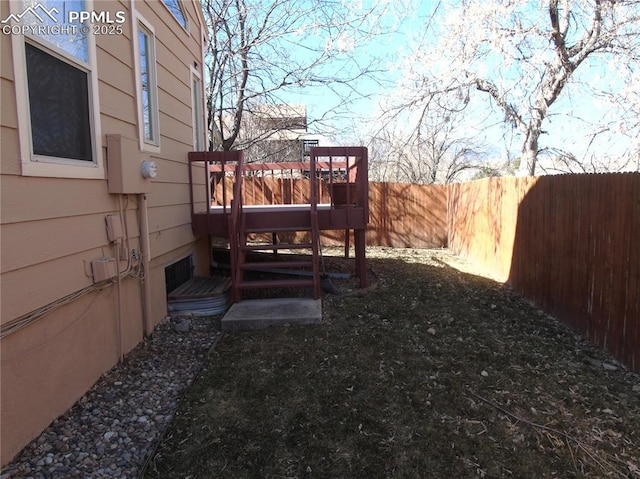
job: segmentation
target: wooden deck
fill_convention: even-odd
[[[192,227],[194,234],[230,239],[232,258],[236,258],[236,265],[231,268],[241,278],[243,270],[250,269],[244,262],[244,251],[249,251],[246,241],[249,234],[272,233],[274,246],[278,232],[309,232],[311,239],[310,245],[316,252],[319,242],[319,230],[353,230],[356,253],[356,272],[363,287],[367,285],[365,246],[365,229],[369,220],[368,191],[367,150],[363,147],[321,147],[311,149],[309,162],[244,164],[242,152],[193,152],[189,154],[190,170]],[[319,296],[319,278],[314,278],[315,296]],[[234,286],[240,289],[245,287],[240,279],[233,279]],[[312,262],[316,272],[318,259],[314,257]]]
[[[294,205],[249,205],[243,206],[243,215],[245,215],[247,225],[253,228],[261,228],[267,230],[271,228],[280,229],[289,225],[305,226],[311,208],[310,204],[296,204]],[[319,230],[354,230],[365,229],[368,222],[364,208],[356,206],[348,207],[333,207],[329,204],[319,204],[317,213]],[[216,205],[211,207],[209,211],[192,214],[192,226],[195,235],[210,235],[216,237],[229,238],[229,217],[232,209]]]

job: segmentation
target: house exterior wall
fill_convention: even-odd
[[[164,267],[192,254],[198,275],[208,274],[207,240],[192,235],[190,216],[187,153],[194,149],[193,71],[202,68],[203,22],[198,1],[182,1],[189,28],[185,30],[159,0],[88,1],[88,5],[93,11],[125,12],[122,34],[95,36],[100,142],[106,173],[100,178],[90,179],[25,175],[23,160],[26,154],[19,120],[21,104],[17,92],[25,74],[15,71],[13,42],[25,41],[19,36],[0,34],[1,93],[0,230],[1,239],[0,278],[2,339],[0,348],[1,464],[9,462],[26,444],[85,393],[90,386],[142,340],[146,328],[142,279],[130,276],[121,280],[93,285],[90,261],[103,257],[118,257],[120,249],[109,241],[105,225],[106,215],[122,215],[128,242],[127,257],[133,249],[144,255],[140,219],[142,194],[111,194],[108,187],[109,153],[106,148],[106,134],[119,134],[138,143],[140,135],[134,47],[137,18],[142,18],[155,34],[160,146],[143,153],[157,164],[158,174],[147,193],[150,266],[145,273],[151,292],[149,325],[156,325],[166,314]],[[37,318],[32,312],[58,302],[54,310]],[[0,18],[5,19],[11,12],[8,2],[0,2]],[[7,333],[21,316],[27,325]],[[124,272],[130,262],[121,260],[119,267]],[[137,259],[131,261],[132,267],[141,273]],[[78,298],[71,297],[79,292],[85,293]]]

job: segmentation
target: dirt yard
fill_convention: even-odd
[[[145,473],[150,478],[640,478],[640,378],[499,283],[478,275],[448,251],[375,248],[367,251],[377,287],[360,294],[354,280],[331,280],[344,295],[323,297],[324,324],[226,335],[215,346],[198,378],[186,393],[173,420]],[[325,262],[328,271],[349,272],[353,266],[333,250]]]

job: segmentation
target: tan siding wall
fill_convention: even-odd
[[[85,271],[85,265],[90,272],[89,262],[104,255],[100,247],[93,250],[78,253],[2,274],[1,283],[3,301],[1,306],[2,318],[2,325],[24,314],[31,312],[56,300],[90,285],[92,282]],[[3,251],[3,259],[11,252]]]
[[[2,250],[8,253],[2,262],[2,273],[30,266],[71,255],[75,253],[90,250],[104,246],[107,241],[104,225],[104,215],[99,214],[16,223],[5,225],[2,231]]]
[[[170,157],[166,159],[162,158],[162,168],[158,172],[158,176],[155,181],[157,182],[170,183],[188,184],[188,171],[183,161],[177,161],[177,159],[182,157],[185,153],[176,151],[175,156],[168,152],[166,154]]]
[[[111,111],[110,108],[108,113],[103,113],[101,119],[101,124],[103,129],[103,133],[108,132],[108,134],[118,134],[128,138],[137,138],[138,132],[137,127],[135,123],[128,123],[110,115]],[[104,157],[107,158],[106,165],[108,170],[108,158],[106,152],[106,145],[104,148]]]
[[[2,230],[2,251],[7,254],[3,258],[0,271],[4,273],[32,266],[59,258],[63,258],[70,255],[83,252],[94,255],[98,252],[106,254],[110,254],[105,226],[105,215],[100,213],[66,217],[45,220],[5,224]],[[137,211],[129,209],[127,213],[127,227],[132,246],[138,248],[138,241],[139,231],[136,219]]]
[[[21,170],[20,159],[20,154],[18,134],[18,130],[12,127],[6,127],[3,125],[0,129],[0,142],[2,145],[2,150],[3,160],[0,164],[0,175],[19,175]],[[4,109],[6,104],[3,101],[2,108]],[[0,189],[0,190],[4,187],[4,183]]]
[[[5,72],[4,68],[2,72],[1,89],[1,97],[0,97],[2,108],[2,124],[5,126],[17,129],[18,126],[16,108],[16,101],[14,91],[14,83],[13,79],[5,78]],[[8,43],[7,41],[2,43]]]
[[[115,120],[124,123],[120,128],[128,128],[125,130],[121,130],[117,132],[134,138],[137,137],[137,128],[135,127],[136,111],[135,99],[108,84],[100,82],[100,99],[101,111],[103,116],[107,115]],[[107,130],[111,135],[115,132]]]
[[[3,224],[9,223],[40,220],[95,213],[103,213],[114,212],[117,208],[117,198],[108,195],[106,182],[98,180],[86,180],[8,176],[3,176],[2,219]]]
[[[134,90],[134,76],[132,72],[131,63],[133,52],[129,39],[124,35],[115,35],[110,38],[108,43],[102,42],[98,44],[97,54],[99,69],[100,82],[108,84],[132,98]]]
[[[190,225],[191,223],[189,211],[185,211],[184,205],[173,205],[162,208],[152,208],[149,212],[149,227],[151,231],[156,232],[170,228],[176,225]]]
[[[0,136],[2,147],[2,154],[3,160],[0,165],[0,174],[20,174],[19,143],[17,131],[18,125],[14,81],[13,64],[13,56],[11,48],[11,38],[5,35],[1,35],[5,37],[1,43],[0,52],[0,91],[1,119],[2,128],[0,132]],[[8,13],[8,9],[5,1],[0,11],[3,19]]]
[[[182,93],[185,88],[190,88],[189,75],[189,70],[186,71],[186,78],[177,78],[172,71],[161,66],[158,70],[158,77],[164,79],[165,82],[159,92],[159,100],[162,112],[166,118],[174,121],[178,124],[190,128],[191,126],[191,104],[190,97],[184,97]],[[175,137],[175,132],[170,129],[166,129],[166,136],[171,137]],[[189,100],[188,104],[183,103],[185,100]]]
[[[92,284],[90,261],[101,256],[115,256],[114,246],[108,244],[104,221],[105,215],[118,213],[118,196],[109,194],[106,180],[92,180],[22,177],[21,172],[11,44],[8,37],[1,36],[2,92],[2,123],[1,192],[2,252],[1,275],[3,324]],[[93,293],[62,307],[2,340],[2,465],[53,419],[73,404],[99,376],[117,361],[116,321],[118,316],[116,288],[112,286],[99,293]],[[187,152],[192,149],[190,65],[201,60],[200,31],[194,3],[186,2],[193,35],[186,34],[160,1],[136,1],[136,8],[155,29],[158,69],[161,151],[150,156],[158,163],[159,175],[148,195],[151,249],[152,321],[156,324],[166,313],[164,267],[193,253],[197,274],[208,274],[207,238],[193,238],[190,222]],[[133,49],[131,42],[134,25],[128,12],[123,35],[96,37],[97,70],[102,134],[121,134],[137,141],[138,133]],[[138,280],[126,279],[123,290],[123,353],[127,352],[141,340],[143,330],[141,284]],[[129,195],[127,214],[131,247],[140,249],[138,221],[138,197]],[[94,10],[129,11],[130,2],[95,1]],[[2,19],[8,15],[7,2],[1,2]],[[108,173],[108,160],[105,153],[105,165]]]
[[[189,200],[189,195],[188,188],[181,184],[171,183],[162,183],[163,192],[162,196],[150,194],[149,197],[149,205],[151,208],[165,206],[169,206],[179,204],[188,204]],[[159,184],[158,183],[154,183],[154,187]]]
[[[10,41],[2,41],[0,47],[0,70],[2,78],[6,78],[12,82],[14,78],[13,69],[13,62],[12,49]],[[8,2],[0,2],[0,14],[3,19],[9,14]],[[3,109],[3,115],[4,113],[4,107]]]
[[[14,334],[2,342],[1,374],[2,378],[1,398],[2,404],[1,419],[2,463],[6,463],[28,441],[39,434],[42,429],[56,417],[70,407],[97,379],[101,374],[117,362],[118,339],[116,333],[117,308],[115,287],[102,292],[90,294],[51,314],[45,318]],[[130,280],[123,285],[123,300],[127,313],[140,317],[141,308],[138,281]],[[141,336],[142,325],[141,321],[123,321],[124,352],[133,348]]]
[[[164,7],[152,9],[150,2],[137,2],[136,9],[155,28],[158,90],[158,98],[160,110],[161,152],[153,155],[158,167],[158,176],[154,183],[153,191],[149,196],[149,220],[151,251],[154,258],[167,254],[174,248],[190,244],[193,240],[190,223],[189,196],[187,161],[187,152],[192,150],[193,135],[192,126],[190,71],[189,66],[196,62],[200,63],[201,47],[199,41],[200,31],[195,14],[194,6],[184,1],[192,31],[188,35]],[[153,194],[161,187],[163,195]],[[185,62],[184,58],[192,58],[192,62]]]
[[[154,257],[170,253],[173,250],[180,244],[187,245],[191,243],[193,237],[190,224],[173,227],[154,234],[152,233],[152,238],[155,237],[151,243],[151,251]]]

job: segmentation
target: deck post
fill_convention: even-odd
[[[360,278],[360,287],[365,288],[368,284],[367,278],[366,253],[366,229],[356,229],[354,232],[356,271],[357,276]]]
[[[344,255],[345,259],[348,259],[349,257],[350,237],[350,231],[351,230],[347,229],[345,231],[345,244]]]

